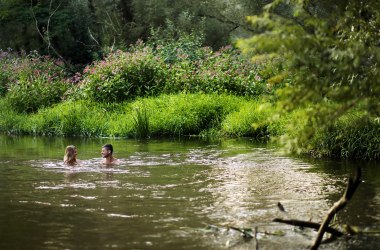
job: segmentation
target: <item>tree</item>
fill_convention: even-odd
[[[31,48],[36,49],[40,49],[40,45],[41,41],[38,35],[33,28],[31,24],[33,24],[32,18],[30,14],[30,4],[31,4],[29,0],[0,0],[0,49],[5,49],[10,48],[17,51],[22,50],[29,51]]]
[[[268,81],[273,84],[281,83],[286,85],[278,91],[281,107],[287,111],[302,107],[308,107],[309,127],[314,128],[328,125],[337,118],[353,110],[361,110],[374,119],[379,119],[380,113],[380,69],[379,65],[380,57],[380,2],[376,0],[363,1],[359,0],[351,0],[341,1],[337,4],[329,1],[313,1],[309,0],[293,1],[276,0],[265,7],[265,11],[262,15],[252,16],[248,18],[257,33],[249,39],[239,41],[238,46],[251,55],[254,62],[263,64],[272,68],[273,75]],[[291,15],[284,15],[286,9],[290,10]],[[309,129],[309,135],[315,130]]]
[[[55,57],[58,52],[66,59],[76,63],[86,63],[92,60],[92,53],[96,48],[96,44],[90,33],[92,27],[90,8],[90,2],[86,0],[78,0],[74,1],[66,0],[0,0],[0,49],[11,48],[16,51],[24,51],[28,52],[36,50],[43,54],[47,54],[51,53]],[[57,53],[52,52],[53,47]]]

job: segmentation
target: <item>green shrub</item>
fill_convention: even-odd
[[[131,51],[127,52],[118,51],[110,54],[103,60],[95,63],[91,66],[86,68],[84,78],[82,85],[84,95],[91,100],[105,103],[120,102],[143,96],[158,95],[165,84],[165,70],[166,66],[160,58],[154,55],[150,47],[137,45]]]
[[[7,91],[7,87],[8,83],[10,80],[10,74],[12,73],[11,64],[12,66],[13,54],[11,53],[6,51],[2,51],[0,48],[0,97],[4,96]]]
[[[182,92],[191,93],[222,94],[229,94],[241,96],[257,96],[268,92],[266,84],[262,79],[256,66],[242,57],[238,51],[230,47],[226,47],[215,53],[209,48],[194,48],[197,52],[179,49],[174,49],[177,60],[168,60],[164,57],[172,44],[153,48],[140,42],[127,52],[119,51],[109,54],[106,59],[95,63],[85,69],[85,75],[78,93],[83,93],[84,97],[94,101],[110,103],[115,102],[121,102],[139,97],[154,96],[161,94],[173,94]]]
[[[51,106],[52,104],[60,102],[63,94],[67,90],[67,85],[59,81],[49,82],[42,79],[35,79],[33,83],[25,82],[11,85],[7,93],[6,98],[7,102],[11,105],[14,110],[18,112],[28,112],[26,113],[34,112],[41,108]]]
[[[67,89],[69,85],[65,83],[65,79],[66,75],[65,70],[61,67],[62,63],[47,56],[40,56],[34,52],[25,56],[13,56],[9,57],[6,63],[2,65],[1,76],[2,82],[6,81],[6,86],[7,90],[6,95],[6,100],[16,112],[34,112],[43,107],[47,107],[60,101],[63,94]]]
[[[179,54],[178,57],[183,59],[178,61],[170,66],[168,70],[165,93],[176,93],[182,91],[193,93],[200,92],[210,94],[231,94],[241,96],[258,96],[268,92],[266,84],[260,76],[258,68],[250,62],[245,59],[239,52],[231,47],[226,47],[216,52],[212,52],[210,48],[199,48],[203,57],[196,61],[189,60],[187,54]]]
[[[197,61],[202,59],[204,55],[202,48],[202,44],[204,40],[204,35],[202,31],[196,31],[192,30],[192,32],[180,31],[174,27],[172,22],[169,20],[167,20],[167,26],[165,30],[161,28],[151,29],[150,33],[151,33],[148,41],[148,45],[154,48],[154,53],[158,55],[163,58],[165,63],[170,64],[174,64],[185,59],[191,61]]]
[[[267,92],[266,83],[262,80],[257,67],[239,53],[239,51],[229,46],[227,46],[214,53],[207,53],[205,59],[196,63],[199,64],[195,82],[197,82],[201,90],[206,93],[232,94],[240,96],[258,96]]]
[[[282,137],[279,142],[286,148],[288,152],[309,155],[315,157],[345,158],[356,159],[379,159],[380,155],[380,122],[363,111],[355,110],[340,117],[327,126],[321,126],[316,129],[312,123],[313,119],[307,119],[313,106],[308,108],[296,110],[289,115],[289,120],[286,132]]]
[[[10,134],[22,134],[24,133],[23,129],[23,125],[27,119],[27,115],[18,113],[13,110],[6,101],[5,98],[0,98],[0,106],[2,107],[0,111],[0,131],[3,132]]]

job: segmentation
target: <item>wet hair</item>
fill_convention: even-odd
[[[110,144],[106,144],[102,146],[102,148],[106,148],[106,149],[111,151],[111,155],[113,152],[113,146]]]
[[[76,148],[74,145],[70,145],[66,147],[65,152],[64,159],[64,163],[71,165],[76,164],[75,154]]]

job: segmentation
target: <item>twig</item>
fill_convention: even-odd
[[[60,7],[62,2],[59,2],[59,4],[55,10],[51,13],[52,4],[52,0],[50,1],[49,10],[49,17],[47,22],[46,31],[46,37],[38,27],[38,22],[37,18],[33,9],[33,1],[31,0],[31,4],[30,8],[32,16],[34,19],[37,31],[44,43],[45,42],[46,43],[49,54],[50,54],[50,49],[54,52],[57,57],[63,61],[67,68],[64,68],[60,65],[53,61],[54,64],[59,67],[65,69],[69,69],[70,72],[75,73],[70,64],[52,45],[51,43],[49,31],[50,29],[50,22],[52,18],[56,12]]]
[[[278,218],[277,218],[272,221],[291,225],[296,226],[311,228],[315,229],[319,229],[321,225],[321,224],[313,222],[297,220],[286,220]],[[344,235],[343,233],[333,228],[327,226],[326,231],[327,232],[337,237],[340,237]]]
[[[259,250],[259,245],[257,237],[258,229],[259,228],[255,227],[254,236],[256,244],[256,250]]]
[[[330,209],[326,217],[321,225],[319,229],[318,234],[313,246],[310,248],[313,250],[319,249],[318,248],[321,243],[324,234],[327,230],[328,226],[330,222],[337,212],[344,208],[356,190],[358,186],[361,182],[361,168],[358,167],[355,179],[349,178],[348,184],[345,191],[343,195]]]
[[[252,239],[254,237],[251,232],[248,232],[247,230],[239,228],[232,226],[229,227],[229,228],[237,231],[243,234],[243,237],[246,239]]]

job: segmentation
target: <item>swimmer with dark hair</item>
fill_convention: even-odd
[[[103,158],[103,159],[102,163],[106,165],[118,164],[119,162],[119,160],[113,157],[113,146],[110,144],[107,144],[103,145],[101,150],[101,154]]]

